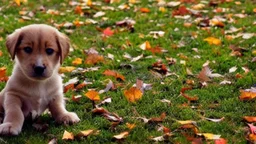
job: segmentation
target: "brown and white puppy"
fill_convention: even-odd
[[[65,108],[63,97],[62,80],[58,73],[60,65],[68,54],[70,45],[67,37],[54,28],[50,26],[42,24],[32,24],[18,29],[7,37],[6,46],[11,56],[15,61],[13,72],[5,87],[0,94],[0,111],[5,113],[4,121],[0,126],[0,134],[3,135],[7,134],[10,135],[18,135],[21,131],[24,120],[30,113],[34,116],[42,114],[48,107],[51,113],[57,122],[62,123],[78,123],[80,120],[76,114],[72,112],[68,112]]]

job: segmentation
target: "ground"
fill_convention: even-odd
[[[151,143],[155,141],[174,143],[197,143],[204,142],[215,143],[219,142],[226,143],[240,143],[253,142],[256,136],[249,131],[248,123],[252,123],[256,120],[246,121],[244,116],[256,116],[255,109],[255,90],[251,89],[255,84],[256,77],[254,57],[256,53],[255,45],[256,17],[256,1],[246,0],[237,1],[229,0],[205,1],[201,0],[178,0],[174,1],[154,0],[90,0],[77,1],[61,0],[2,0],[0,7],[0,89],[3,89],[6,83],[4,72],[6,69],[6,76],[10,76],[12,71],[13,63],[5,47],[6,36],[18,28],[35,23],[43,23],[56,27],[70,38],[71,44],[71,52],[64,62],[60,71],[65,83],[74,78],[78,80],[68,85],[64,85],[66,104],[68,110],[76,112],[81,119],[80,123],[72,125],[58,125],[47,112],[35,121],[27,120],[24,124],[22,132],[19,136],[1,136],[0,143],[15,143],[38,144],[56,140],[59,143]],[[111,103],[106,103],[99,106],[110,112],[100,114],[96,112],[95,106],[106,98],[111,98]],[[93,134],[78,138],[77,133],[86,130],[94,130]],[[62,137],[65,130],[77,136],[73,139],[67,140]],[[111,87],[98,95],[88,96],[88,92],[93,90],[97,92],[104,90],[108,83]],[[120,140],[114,136],[126,131],[126,136]],[[200,135],[200,133],[212,133],[214,137],[207,135]],[[250,100],[245,101],[243,95],[248,96]],[[82,95],[81,99],[74,99],[77,95]],[[35,123],[44,130],[36,129]],[[135,124],[134,129],[128,124]],[[79,84],[81,88],[73,88]],[[129,91],[130,87],[134,91]],[[246,89],[250,91],[242,91]]]

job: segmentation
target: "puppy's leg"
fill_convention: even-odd
[[[80,121],[80,120],[76,113],[72,112],[68,112],[65,108],[65,104],[63,99],[62,96],[58,96],[56,97],[51,101],[49,105],[49,109],[52,115],[58,123],[65,123],[63,124],[76,123]]]
[[[7,93],[5,98],[4,105],[5,113],[5,117],[3,122],[0,126],[0,134],[3,135],[18,135],[21,131],[24,120],[24,116],[22,111],[21,108],[22,104],[21,100],[17,97],[12,95],[8,95],[8,93]]]

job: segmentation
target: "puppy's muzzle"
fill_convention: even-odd
[[[34,73],[38,76],[42,76],[46,68],[45,66],[35,66],[34,69]]]

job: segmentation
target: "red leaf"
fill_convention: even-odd
[[[114,30],[113,32],[109,26],[108,29],[107,27],[104,31],[103,29],[103,34],[106,36],[112,36],[114,34]]]
[[[219,139],[218,139],[214,141],[215,143],[216,144],[227,144],[227,140],[223,139],[225,138],[221,138]]]
[[[187,9],[185,6],[181,6],[181,8],[180,6],[178,10],[175,10],[172,12],[172,16],[180,15],[183,16],[187,14],[190,14],[190,11],[188,10]]]

